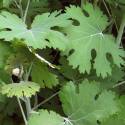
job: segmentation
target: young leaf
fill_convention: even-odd
[[[4,94],[8,96],[6,97],[14,97],[12,96],[21,97],[23,96],[30,97],[35,94],[35,93],[39,91],[40,87],[39,85],[33,82],[23,82],[23,81],[19,83],[16,83],[4,85],[3,86],[1,91],[3,95]]]
[[[47,110],[39,110],[39,112],[37,113],[33,113],[29,119],[28,124],[29,125],[51,125],[49,124],[54,125],[63,125],[63,121],[64,123],[63,119],[64,118],[54,112],[52,111],[48,112]]]
[[[102,121],[109,117],[111,115],[115,113],[118,109],[116,101],[114,100],[115,96],[115,95],[113,92],[109,91],[104,91],[100,93],[99,84],[92,82],[91,84],[87,81],[83,81],[80,85],[76,87],[72,82],[67,83],[67,85],[63,87],[63,88],[60,93],[60,97],[62,104],[64,112],[68,117],[70,121],[71,121],[73,125],[97,125],[97,120],[100,121]]]
[[[124,62],[121,57],[121,56],[125,56],[123,55],[123,51],[119,49],[115,42],[115,38],[110,34],[105,34],[104,31],[106,28],[108,24],[108,20],[106,16],[102,13],[98,7],[92,8],[94,7],[90,4],[86,4],[84,7],[84,11],[82,11],[80,7],[71,6],[71,7],[66,9],[66,13],[69,17],[69,18],[74,20],[74,24],[74,25],[71,26],[67,28],[66,32],[71,43],[69,45],[69,50],[72,50],[73,48],[74,52],[68,57],[69,63],[69,64],[73,66],[73,68],[78,68],[81,73],[86,73],[84,72],[90,73],[90,71],[92,67],[91,61],[92,59],[92,54],[91,56],[92,50],[95,50],[96,52],[96,57],[95,57],[93,66],[96,71],[97,76],[100,76],[100,74],[103,78],[107,76],[108,74],[111,75],[111,70],[112,72],[110,61],[107,56],[109,54],[113,60],[113,63],[120,67],[120,64],[124,64]],[[78,23],[75,24],[75,22],[76,22]]]
[[[3,11],[0,15],[0,29],[2,30],[0,33],[0,37],[1,39],[5,39],[6,41],[10,41],[14,39],[15,38],[22,39],[26,40],[23,42],[28,45],[26,46],[31,46],[36,49],[37,48],[45,48],[46,46],[60,49],[61,50],[65,50],[67,44],[67,40],[63,33],[60,32],[52,28],[57,27],[67,27],[70,23],[71,22],[67,20],[67,16],[64,14],[60,15],[60,14],[61,13],[56,11],[50,14],[51,13],[45,13],[41,15],[36,16],[31,26],[30,26],[31,28],[28,27],[20,18],[15,15],[5,11]]]
[[[32,78],[33,81],[37,83],[40,83],[38,84],[42,87],[45,87],[52,88],[52,87],[57,85],[59,83],[57,77],[57,76],[50,72],[46,66],[46,65],[43,64],[39,62],[35,62],[37,63],[34,63],[31,74]]]

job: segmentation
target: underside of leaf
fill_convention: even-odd
[[[63,125],[64,124],[63,117],[62,117],[54,112],[52,111],[43,110],[39,110],[39,112],[33,113],[30,118],[28,122],[28,125],[51,125],[49,124],[54,125]]]
[[[37,92],[39,91],[40,87],[37,83],[29,82],[25,82],[21,81],[23,82],[10,84],[3,85],[1,92],[9,97],[13,97],[14,96],[19,97],[23,97],[23,96],[27,97],[31,97],[33,95]]]

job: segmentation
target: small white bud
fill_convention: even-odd
[[[18,68],[16,68],[12,70],[12,74],[16,76],[19,76],[20,72],[20,69]]]

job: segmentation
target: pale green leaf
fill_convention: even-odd
[[[121,56],[125,56],[123,55],[123,51],[119,49],[115,42],[115,38],[110,34],[105,34],[104,31],[108,24],[108,20],[106,16],[107,15],[104,15],[102,11],[97,7],[94,8],[91,4],[87,4],[84,6],[84,10],[85,12],[82,11],[80,7],[70,6],[70,8],[68,8],[67,7],[66,12],[69,17],[70,18],[76,21],[77,21],[78,24],[71,25],[71,26],[67,28],[66,32],[70,42],[69,46],[69,50],[74,50],[72,54],[68,57],[69,63],[69,64],[73,66],[73,68],[78,68],[81,73],[86,73],[84,72],[90,73],[90,71],[92,68],[92,64],[91,62],[93,58],[92,55],[92,50],[95,50],[96,52],[96,56],[93,61],[94,62],[93,67],[96,71],[97,76],[100,76],[100,74],[103,78],[107,76],[109,74],[110,76],[112,71],[111,64],[111,58],[110,61],[107,55],[109,54],[113,60],[113,63],[120,67],[120,64],[124,64],[124,62],[121,57]]]
[[[23,39],[24,39],[24,43],[28,45],[26,46],[31,46],[36,49],[37,48],[45,48],[46,46],[60,49],[61,50],[65,50],[65,49],[67,45],[67,41],[68,41],[64,34],[52,28],[57,27],[66,27],[69,25],[70,21],[67,20],[67,16],[64,14],[60,15],[60,14],[61,13],[56,11],[50,14],[51,13],[44,13],[41,15],[36,16],[31,26],[30,26],[31,28],[28,27],[20,18],[15,15],[5,11],[3,11],[0,15],[0,29],[2,30],[0,33],[0,37],[1,39],[5,39],[6,41],[10,41],[14,39],[14,38]]]
[[[12,96],[21,97],[23,96],[30,97],[35,94],[35,93],[39,91],[40,87],[39,85],[33,82],[23,82],[23,81],[19,83],[7,84],[2,86],[2,91],[1,89],[2,94],[8,95],[6,96],[9,97],[14,97]]]
[[[39,110],[39,112],[33,113],[29,119],[28,124],[29,125],[51,125],[49,124],[54,125],[63,125],[63,121],[64,123],[63,119],[64,118],[54,112],[52,111],[43,110]]]
[[[97,125],[97,120],[100,121],[101,121],[107,118],[111,115],[115,113],[119,110],[118,109],[116,101],[113,99],[115,99],[115,95],[113,92],[109,91],[104,91],[100,93],[100,91],[99,84],[95,82],[89,83],[87,82],[89,81],[83,81],[79,86],[75,86],[72,82],[67,83],[67,85],[63,87],[60,93],[60,97],[62,104],[64,112],[68,117],[70,121],[71,121],[73,125]]]

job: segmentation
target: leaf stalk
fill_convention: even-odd
[[[118,35],[116,41],[117,45],[120,46],[122,38],[124,32],[125,24],[125,15],[124,13],[121,23],[118,33]]]
[[[24,121],[25,125],[27,125],[27,120],[22,106],[19,98],[17,96],[17,100],[22,114]]]

